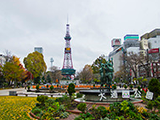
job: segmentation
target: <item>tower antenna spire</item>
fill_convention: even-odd
[[[67,13],[67,24],[69,24],[69,15]]]

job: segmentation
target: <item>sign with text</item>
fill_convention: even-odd
[[[122,91],[122,98],[130,98],[130,92],[128,91]]]
[[[111,98],[118,98],[117,91],[113,90],[115,91],[111,91]]]
[[[140,91],[136,89],[134,94],[135,96],[135,98],[141,98],[141,92]]]
[[[153,98],[153,92],[151,92],[148,90],[146,94],[146,99],[150,99],[151,101]]]

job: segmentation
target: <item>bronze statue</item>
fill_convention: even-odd
[[[99,69],[100,71],[100,77],[101,83],[101,87],[106,84],[110,91],[110,86],[112,85],[113,71],[114,71],[113,68],[113,62],[109,60],[110,61],[108,61],[104,64],[105,63],[101,63],[101,68]]]

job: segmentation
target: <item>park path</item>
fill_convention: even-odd
[[[27,92],[27,89],[23,88],[15,88],[13,89],[1,89],[0,92],[0,96],[9,96],[9,91],[17,91],[17,93]]]
[[[75,118],[76,117],[80,115],[76,114],[72,114],[74,113],[70,114],[67,118],[63,119],[60,120],[74,120]]]

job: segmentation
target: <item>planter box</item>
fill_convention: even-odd
[[[9,96],[16,96],[17,95],[17,91],[9,91]]]

